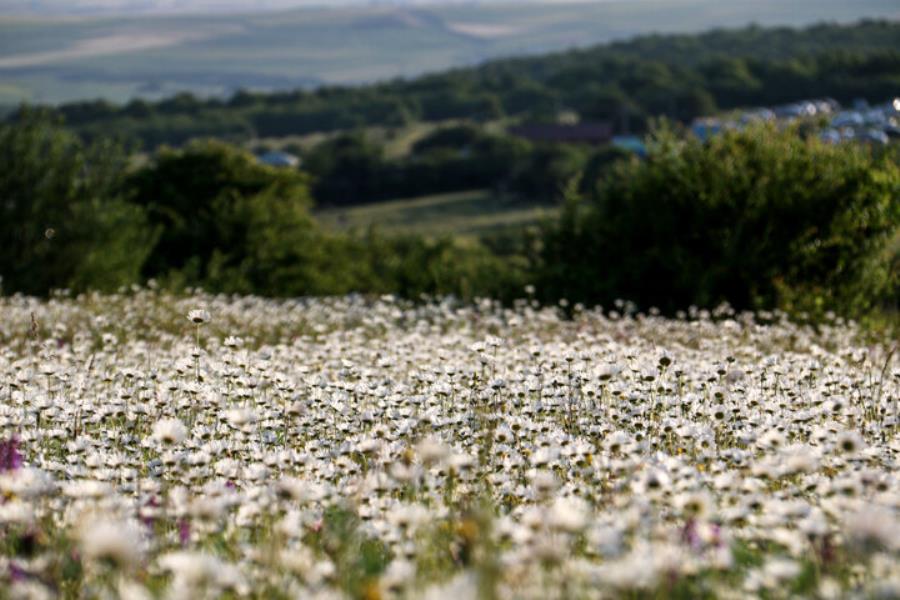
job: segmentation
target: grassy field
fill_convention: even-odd
[[[334,229],[362,231],[374,226],[381,231],[399,233],[416,233],[432,236],[449,234],[470,237],[536,224],[555,213],[557,209],[552,206],[523,203],[494,195],[488,190],[468,191],[396,200],[346,208],[321,210],[316,213],[321,222]]]
[[[278,14],[109,18],[70,18],[51,21],[0,16],[0,105],[22,100],[52,102],[99,97],[122,101],[134,96],[161,97],[186,88],[200,94],[227,94],[237,88],[280,89],[328,83],[350,83],[379,80],[477,63],[495,57],[548,51],[603,42],[656,31],[689,32],[748,23],[798,25],[821,21],[850,21],[865,17],[899,17],[900,9],[894,0],[799,0],[788,3],[766,0],[751,3],[714,0],[625,0],[587,3],[453,5],[430,7],[380,7],[296,10]]]

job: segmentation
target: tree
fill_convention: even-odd
[[[218,290],[277,293],[284,289],[273,277],[283,278],[284,269],[291,264],[294,269],[309,269],[307,253],[316,236],[315,225],[308,212],[311,203],[306,176],[294,170],[273,168],[261,164],[250,154],[221,142],[206,141],[190,143],[184,150],[163,149],[153,161],[130,177],[131,201],[146,210],[150,221],[162,231],[144,267],[145,276],[169,278],[192,284],[209,284]],[[299,278],[295,287],[309,285],[309,279]]]
[[[316,146],[305,158],[304,165],[315,178],[314,197],[323,204],[342,205],[367,202],[378,195],[384,160],[384,148],[362,133],[348,133],[324,142]]]
[[[522,161],[512,179],[510,185],[512,191],[524,199],[546,202],[553,202],[560,199],[571,182],[578,179],[585,165],[589,148],[565,144],[545,144],[536,147],[526,160]]]
[[[666,129],[658,132],[645,161],[618,162],[583,208],[568,211],[567,218],[545,236],[543,288],[548,291],[562,290],[573,300],[607,303],[618,297],[670,311],[693,304],[710,307],[726,300],[739,308],[769,308],[777,305],[796,310],[837,309],[847,313],[861,311],[897,292],[883,258],[887,241],[900,227],[900,169],[895,162],[854,145],[828,146],[815,139],[805,140],[793,130],[782,131],[762,126],[716,136],[706,143],[694,138],[680,139]]]
[[[138,281],[140,268],[154,238],[141,209],[123,200],[122,185],[128,157],[122,146],[106,141],[85,145],[73,134],[61,127],[59,120],[41,112],[21,111],[17,120],[0,126],[0,245],[0,271],[3,292],[20,292],[43,295],[55,288],[114,290],[120,286]]]

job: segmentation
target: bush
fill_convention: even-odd
[[[166,150],[129,178],[133,201],[144,209],[161,234],[145,265],[144,276],[158,278],[169,287],[200,286],[215,292],[259,294],[269,296],[292,296],[345,294],[350,292],[391,293],[415,299],[422,294],[470,296],[477,294],[498,294],[521,284],[518,271],[479,245],[467,245],[450,240],[427,240],[418,236],[384,237],[372,232],[359,238],[325,231],[310,215],[309,179],[297,170],[263,167],[248,153],[219,142],[197,142],[180,151]]]
[[[309,288],[318,230],[308,211],[310,203],[307,177],[293,170],[272,168],[261,164],[250,154],[224,143],[208,141],[193,143],[181,151],[163,149],[152,162],[130,176],[131,200],[146,211],[151,222],[162,232],[144,267],[144,276],[161,278],[188,285],[205,284],[222,291],[268,293],[285,293]],[[293,278],[290,286],[284,281]]]
[[[522,199],[551,203],[560,199],[569,184],[578,180],[588,161],[589,148],[565,144],[544,144],[538,146],[517,168],[510,181],[510,190]]]
[[[86,146],[72,133],[63,129],[58,121],[41,113],[24,111],[16,121],[0,126],[0,271],[3,293],[16,292],[43,295],[56,288],[112,290],[138,280],[139,272],[154,237],[140,209],[124,201],[121,188],[128,156],[122,147],[105,140]]]
[[[830,146],[798,136],[795,131],[764,127],[720,135],[705,143],[695,139],[681,140],[664,128],[655,135],[647,160],[619,163],[598,186],[588,203],[571,201],[560,223],[546,232],[541,282],[546,294],[560,293],[574,300],[607,303],[618,297],[671,311],[692,304],[709,307],[726,300],[739,308],[785,307],[794,310],[838,309],[844,312],[859,312],[878,304],[889,304],[897,289],[895,276],[886,265],[885,246],[900,224],[900,172],[896,163],[856,145]]]
[[[355,248],[359,262],[366,270],[366,291],[397,294],[402,297],[417,299],[423,295],[436,296],[452,295],[466,300],[479,296],[510,300],[520,294],[525,282],[525,268],[513,257],[500,257],[481,244],[449,238],[431,239],[413,235],[399,236],[383,236],[370,230],[365,236],[346,240]]]

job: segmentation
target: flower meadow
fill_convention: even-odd
[[[524,300],[507,307],[487,300],[466,304],[447,299],[420,303],[358,297],[287,300],[205,295],[174,296],[147,288],[116,295],[0,298],[0,598],[429,598],[893,598],[900,597],[900,483],[897,472],[900,363],[894,340],[866,340],[854,323],[835,318],[815,328],[790,322],[783,314],[691,310],[674,318],[637,313],[624,303],[612,311],[540,306]]]

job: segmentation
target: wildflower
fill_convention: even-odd
[[[239,337],[235,336],[229,336],[224,339],[223,345],[228,348],[235,349],[242,347],[244,343],[243,339]]]
[[[94,480],[77,480],[64,485],[63,492],[68,496],[73,498],[90,499],[98,499],[112,494],[112,488],[108,483]]]
[[[589,521],[588,516],[588,508],[586,502],[580,498],[572,497],[566,497],[557,499],[550,508],[548,516],[548,523],[551,527],[564,532],[571,533],[577,533],[586,527]]]
[[[859,454],[865,447],[865,443],[861,435],[855,431],[841,431],[835,439],[836,448],[843,453],[851,456]]]
[[[23,458],[18,449],[19,441],[15,436],[8,439],[0,441],[0,473],[17,470],[23,465]]]
[[[133,523],[100,518],[90,518],[81,527],[78,534],[81,550],[86,559],[111,564],[115,569],[129,570],[135,567],[142,559],[142,543],[140,530]]]
[[[172,418],[168,418],[155,422],[153,429],[152,438],[158,442],[166,446],[170,446],[180,444],[186,439],[187,433],[187,428],[180,420]]]
[[[420,505],[414,504],[398,505],[391,510],[387,516],[388,521],[403,531],[412,530],[422,523],[426,521],[430,514],[426,508]]]
[[[276,486],[276,490],[279,496],[290,499],[296,502],[303,503],[308,501],[316,497],[317,493],[314,485],[300,479],[286,476],[280,479]]]
[[[210,319],[210,314],[207,310],[203,309],[195,309],[188,312],[187,318],[193,323],[197,325],[207,323]]]
[[[684,576],[714,596],[777,595],[791,586],[799,559],[814,551],[824,564],[850,576],[835,579],[829,597],[890,593],[896,568],[900,490],[893,466],[900,449],[892,410],[898,379],[873,377],[873,364],[896,373],[900,358],[877,346],[857,348],[853,326],[834,323],[820,330],[798,327],[778,313],[761,316],[695,309],[675,321],[620,303],[617,316],[581,307],[569,321],[556,308],[520,303],[508,308],[487,299],[469,306],[452,301],[419,304],[355,297],[292,300],[196,295],[189,302],[212,311],[232,335],[203,349],[198,339],[183,339],[168,320],[183,299],[139,290],[106,303],[95,298],[0,299],[0,333],[9,342],[0,349],[0,432],[18,432],[0,446],[0,478],[0,528],[25,530],[18,558],[0,564],[8,588],[39,576],[50,582],[65,543],[56,543],[68,525],[84,566],[83,589],[142,600],[146,589],[119,584],[145,572],[173,600],[247,594],[247,576],[260,585],[284,585],[286,595],[313,598],[340,594],[344,543],[391,557],[391,563],[361,591],[376,596],[477,595],[486,547],[495,544],[500,596],[549,597],[564,578],[569,596],[659,595]],[[421,535],[443,541],[461,569],[454,580],[431,586],[421,570]],[[761,567],[742,567],[745,589],[725,590],[716,571],[736,568],[731,539],[755,546]],[[33,344],[16,333],[32,310],[72,344]],[[459,507],[483,499],[500,514],[491,524],[459,515]],[[27,558],[30,531],[42,540],[37,556]],[[215,555],[193,550],[218,540],[226,543]],[[87,319],[102,305],[105,316]]]
[[[279,561],[282,566],[289,571],[305,578],[309,575],[311,575],[316,564],[316,558],[311,549],[303,545],[292,545],[282,549],[279,553]]]
[[[54,491],[56,486],[51,476],[45,472],[35,468],[23,467],[17,470],[0,473],[0,496],[14,497],[26,500],[35,500]]]
[[[416,569],[412,563],[401,559],[398,559],[391,562],[387,569],[380,579],[380,586],[389,593],[395,594],[401,592],[403,589],[412,584]]]
[[[893,551],[900,550],[900,520],[895,513],[879,506],[869,505],[864,505],[854,512],[847,515],[844,520],[844,531],[852,544],[861,549],[883,549]]]
[[[231,565],[222,561],[212,555],[185,551],[171,553],[161,556],[158,562],[162,569],[173,573],[172,594],[178,597],[187,598],[201,594],[205,591],[222,593],[227,590],[233,590],[242,587],[243,579],[238,571]]]
[[[28,503],[16,500],[0,503],[0,524],[10,524],[24,526],[33,524],[35,520],[35,515],[33,507]]]
[[[704,492],[692,492],[680,494],[674,498],[675,505],[679,507],[685,517],[691,519],[704,519],[711,513],[713,506],[713,501],[709,494]]]
[[[138,583],[121,577],[116,586],[116,590],[118,597],[122,600],[152,600],[153,596],[146,588]]]
[[[246,408],[242,409],[238,408],[227,411],[226,418],[229,424],[236,429],[241,429],[256,423],[258,416],[252,409]]]
[[[773,588],[782,583],[796,578],[800,573],[800,566],[796,561],[782,558],[772,558],[767,561],[763,567],[763,573],[769,583],[768,587]]]
[[[544,498],[549,497],[557,488],[559,484],[557,478],[551,471],[541,470],[536,472],[531,476],[532,484],[536,492],[539,497]]]

